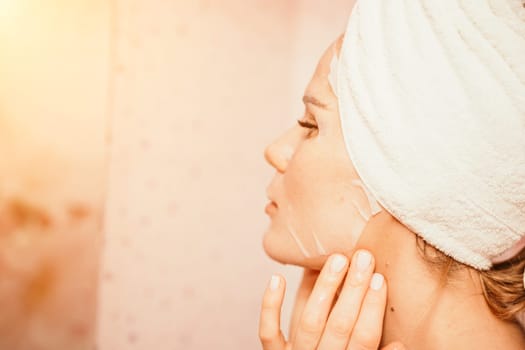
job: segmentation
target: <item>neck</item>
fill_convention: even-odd
[[[368,226],[360,240],[359,247],[370,249],[376,257],[376,270],[384,274],[388,282],[388,290],[389,296],[384,325],[383,342],[386,344],[395,340],[403,342],[408,349],[506,349],[525,349],[525,338],[520,326],[514,323],[500,320],[492,314],[484,298],[478,276],[475,270],[463,266],[448,272],[438,266],[431,266],[417,249],[416,235],[391,217],[383,215]],[[427,247],[427,252],[432,253],[433,248]]]

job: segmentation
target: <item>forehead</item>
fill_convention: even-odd
[[[319,62],[316,70],[316,74],[326,74],[330,72],[330,64],[334,55],[339,56],[341,49],[344,37],[344,35],[340,35],[325,51]]]
[[[327,93],[331,93],[332,91],[330,87],[328,78],[330,74],[331,70],[331,65],[332,59],[334,55],[339,56],[343,40],[343,35],[341,35],[328,47],[322,56],[317,66],[313,76],[306,90],[310,94],[315,95],[319,95],[320,98],[326,97]]]

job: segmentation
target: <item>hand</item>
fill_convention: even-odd
[[[289,339],[294,339],[304,308],[311,294],[319,275],[322,268],[328,257],[324,257],[324,262],[320,266],[320,270],[313,270],[308,268],[304,268],[303,275],[295,296],[294,303],[290,320],[288,336]]]
[[[374,260],[370,253],[361,250],[354,254],[350,267],[346,256],[334,253],[323,267],[302,312],[292,339],[286,340],[280,328],[280,314],[285,292],[285,279],[280,276],[273,276],[264,294],[260,317],[259,336],[264,350],[351,350],[355,349],[364,350],[377,350],[380,344],[382,332],[383,320],[386,304],[387,287],[381,274],[373,274],[374,268]],[[389,345],[382,350],[400,350],[405,349],[402,344],[396,342]],[[339,286],[342,290],[337,298],[337,294]]]

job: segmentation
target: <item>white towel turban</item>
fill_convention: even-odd
[[[348,25],[337,69],[337,92],[346,147],[357,171],[365,185],[386,210],[430,244],[456,260],[481,270],[490,268],[493,260],[525,236],[525,11],[521,0],[362,0],[357,2]]]

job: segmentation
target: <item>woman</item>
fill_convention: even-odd
[[[266,209],[272,221],[264,237],[265,252],[276,261],[300,266],[306,269],[297,295],[288,342],[280,332],[279,314],[285,287],[283,277],[273,276],[264,297],[261,315],[260,336],[264,349],[375,349],[390,343],[389,348],[402,347],[396,339],[409,349],[525,349],[525,336],[516,319],[525,308],[524,270],[525,266],[525,55],[525,11],[520,0],[490,1],[447,0],[438,1],[358,1],[345,34],[325,52],[305,93],[305,116],[266,149],[265,157],[277,172],[267,192],[272,203]]]

